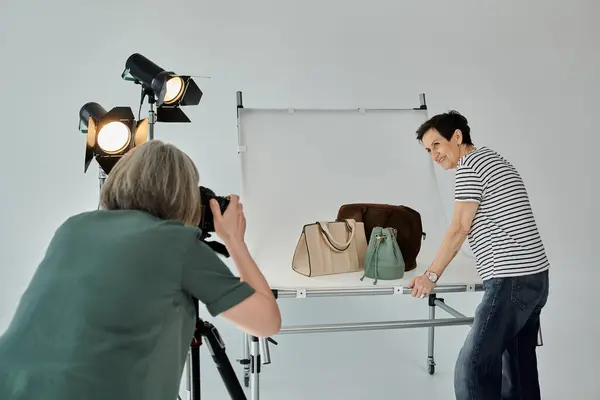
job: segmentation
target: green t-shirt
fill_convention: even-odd
[[[200,230],[174,221],[166,221],[141,211],[126,210],[112,211],[100,210],[80,214],[68,219],[56,232],[43,259],[21,299],[10,326],[0,339],[0,399],[89,400],[176,400],[183,370],[195,327],[195,311],[191,296],[197,297],[214,317],[255,293],[252,288],[233,274],[215,252],[197,238]]]

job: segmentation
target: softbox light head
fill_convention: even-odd
[[[80,131],[87,133],[84,169],[85,173],[94,157],[105,173],[108,175],[118,160],[132,148],[146,142],[148,133],[148,120],[146,119],[136,122],[133,112],[130,107],[115,107],[107,112],[97,103],[90,102],[85,104],[80,111]]]
[[[126,61],[125,69],[122,74],[123,79],[134,82],[141,85],[148,94],[152,96],[158,107],[167,106],[173,107],[198,105],[202,97],[203,93],[192,78],[187,75],[179,75],[171,71],[167,71],[162,68],[144,56],[138,53],[134,53]]]

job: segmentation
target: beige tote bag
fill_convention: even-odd
[[[316,276],[356,272],[364,269],[364,259],[367,249],[367,242],[363,222],[356,222],[353,218],[337,222],[325,222],[321,221],[304,226],[292,259],[292,269],[300,274],[307,276]]]

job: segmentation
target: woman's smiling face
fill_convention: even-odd
[[[438,131],[433,128],[430,129],[423,135],[422,142],[425,148],[429,153],[433,160],[446,170],[457,168],[460,157],[460,142],[462,138],[462,133],[457,129],[452,136],[450,140],[445,139]]]

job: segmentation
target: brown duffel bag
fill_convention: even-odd
[[[405,271],[409,271],[415,269],[417,265],[416,259],[421,249],[421,240],[425,239],[426,234],[423,230],[421,216],[417,211],[407,206],[369,203],[354,203],[350,204],[345,204],[340,207],[336,220],[341,221],[348,219],[353,219],[358,222],[363,222],[367,241],[374,227],[391,227],[397,229],[397,241],[406,265]]]

